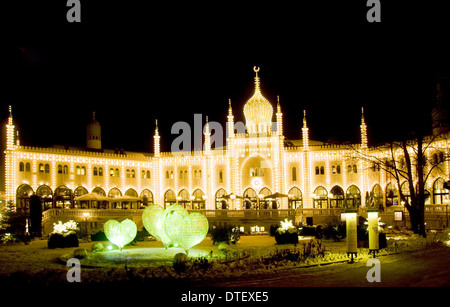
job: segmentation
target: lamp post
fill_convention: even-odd
[[[369,249],[369,253],[372,253],[374,258],[376,254],[379,250],[379,240],[378,219],[378,211],[373,210],[368,212],[368,227]]]
[[[357,213],[354,211],[347,211],[346,213],[345,211],[346,229],[346,239],[347,251],[347,255],[351,257],[351,261],[349,262],[353,263],[353,256],[357,257]]]
[[[85,230],[85,235],[87,238],[88,233],[88,229],[87,220],[90,215],[90,213],[88,212],[83,212],[84,221],[85,227],[84,226]]]

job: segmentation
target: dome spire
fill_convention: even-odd
[[[253,96],[248,100],[244,106],[244,114],[246,121],[246,128],[250,134],[255,133],[270,133],[271,131],[272,120],[273,112],[273,108],[271,104],[262,94],[260,88],[260,81],[258,73],[260,71],[260,67],[254,66],[255,78],[255,90]]]
[[[258,91],[259,93],[260,89],[260,80],[258,74],[259,70],[260,72],[260,67],[254,66],[253,71],[254,69],[255,75],[255,92]]]

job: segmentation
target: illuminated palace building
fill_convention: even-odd
[[[29,210],[30,197],[34,194],[41,198],[45,233],[53,222],[66,219],[88,222],[90,226],[98,228],[107,218],[130,217],[139,222],[142,207],[151,202],[166,206],[178,203],[190,210],[202,210],[213,223],[230,222],[238,226],[243,225],[246,231],[252,226],[274,224],[285,218],[291,218],[302,222],[304,217],[335,216],[343,210],[344,203],[364,207],[366,195],[371,192],[378,196],[385,207],[402,207],[398,199],[397,184],[388,173],[360,159],[351,157],[354,150],[379,152],[375,149],[368,148],[367,127],[362,113],[360,129],[361,139],[360,144],[346,145],[332,145],[310,140],[307,119],[304,112],[301,130],[302,139],[286,142],[283,133],[283,113],[278,101],[273,124],[274,106],[263,96],[258,71],[255,67],[255,81],[254,94],[244,105],[246,132],[236,133],[232,105],[229,106],[226,126],[227,134],[225,146],[212,148],[210,128],[208,123],[203,127],[204,151],[180,154],[160,151],[160,137],[157,125],[154,134],[154,153],[118,152],[102,148],[101,127],[94,117],[87,127],[87,141],[85,149],[72,149],[65,147],[56,147],[47,148],[22,146],[17,138],[11,108],[6,129],[5,174],[5,200],[13,202],[17,211]],[[448,177],[448,162],[444,162],[442,172],[432,174],[433,178],[427,181],[427,190],[431,196],[426,200],[429,205],[441,205],[448,201],[448,191],[442,186]],[[83,200],[82,195],[90,195]]]

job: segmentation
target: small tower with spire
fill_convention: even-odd
[[[309,129],[307,125],[306,116],[306,110],[304,110],[303,113],[303,123],[302,132],[303,150],[305,151],[309,151]]]
[[[8,150],[12,150],[14,149],[15,137],[15,127],[13,123],[12,108],[10,104],[9,107],[9,113],[8,122],[6,126],[6,149]]]
[[[227,138],[233,138],[234,136],[234,117],[232,112],[231,99],[229,99],[229,105],[227,119]]]
[[[102,149],[101,140],[101,128],[100,123],[96,120],[95,116],[95,112],[93,112],[92,115],[92,121],[87,125],[86,132],[86,147],[91,150],[95,150],[99,151]]]
[[[365,122],[364,112],[364,108],[362,106],[361,111],[362,112],[360,129],[361,135],[361,148],[363,149],[367,149],[368,147],[367,128],[367,126]]]
[[[204,150],[206,155],[210,155],[211,153],[211,140],[210,136],[211,136],[208,119],[208,116],[206,116],[206,123],[204,127]]]
[[[159,157],[161,156],[160,147],[160,137],[158,127],[158,121],[156,118],[155,122],[155,126],[154,143],[154,155],[155,157]]]
[[[449,132],[448,119],[448,111],[443,104],[443,96],[440,83],[437,83],[436,105],[433,107],[431,117],[432,115],[432,129],[433,135],[438,135],[443,134]]]
[[[277,135],[279,136],[283,136],[283,122],[282,118],[283,114],[282,115],[281,108],[279,98],[279,96],[277,96],[277,111],[276,115],[277,123]]]

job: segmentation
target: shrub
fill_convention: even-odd
[[[286,218],[285,221],[280,222],[280,226],[276,229],[275,234],[275,239],[278,245],[279,244],[294,244],[298,243],[298,230],[294,225],[293,227],[292,221],[288,221]]]
[[[238,242],[240,238],[240,232],[238,227],[226,225],[225,226],[221,226],[213,228],[210,231],[211,239],[213,240],[213,244],[217,244],[222,242],[226,242],[228,244],[234,244]]]
[[[177,253],[174,257],[173,263],[173,267],[176,272],[179,273],[183,272],[186,270],[189,260],[189,259],[187,255],[183,253]]]
[[[78,236],[74,233],[65,236],[58,233],[52,233],[49,238],[48,241],[48,248],[52,249],[55,248],[79,247]]]
[[[337,242],[341,240],[346,237],[346,227],[345,222],[336,222],[334,223],[329,223],[325,225],[322,229],[322,232],[323,238],[328,239],[332,239]]]
[[[296,231],[287,231],[282,233],[276,232],[275,235],[275,239],[278,245],[279,244],[297,244],[298,242],[298,232]]]
[[[99,231],[94,234],[91,234],[91,241],[108,241],[108,240],[104,232],[103,231]]]
[[[91,251],[94,253],[99,252],[103,252],[105,250],[105,246],[101,243],[100,242],[96,242],[91,245]]]

